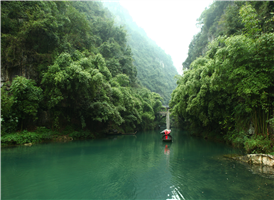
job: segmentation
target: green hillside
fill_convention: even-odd
[[[142,28],[138,27],[126,9],[122,7],[119,3],[113,2],[105,2],[104,5],[110,10],[112,14],[115,18],[115,22],[119,26],[123,26],[127,30],[128,36],[128,43],[131,48],[133,56],[134,61],[133,62],[137,69],[137,77],[142,85],[146,87],[152,91],[160,94],[163,99],[163,104],[168,104],[172,92],[176,87],[176,81],[173,77],[178,74],[176,69],[173,64],[171,57],[164,52],[154,41],[147,36],[145,32]]]
[[[140,86],[137,80],[137,71],[127,37],[128,33],[123,27],[116,26],[114,19],[110,17],[109,11],[104,8],[100,2],[86,1],[87,2],[73,1],[66,2],[58,1],[1,1],[1,8],[1,132],[2,136],[7,135],[10,139],[4,140],[13,143],[13,138],[18,136],[8,136],[12,132],[26,130],[34,130],[40,126],[63,132],[64,129],[90,131],[97,134],[114,132],[125,133],[131,133],[141,129],[152,129],[157,126],[158,112],[162,107],[160,95]]]
[[[192,130],[192,132],[205,138],[212,137],[225,140],[235,145],[244,147],[250,153],[255,152],[259,153],[274,152],[274,52],[274,2],[230,2],[216,1],[207,9],[202,13],[199,20],[202,27],[200,32],[193,39],[189,47],[188,57],[183,64],[185,69],[187,69],[177,83],[177,87],[172,94],[172,98],[170,106],[173,107],[172,112],[184,127]]]

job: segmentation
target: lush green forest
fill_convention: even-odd
[[[249,152],[256,152],[261,153],[270,152],[274,152],[274,33],[274,3],[270,1],[264,2],[230,2],[216,1],[200,15],[199,23],[201,30],[193,39],[189,46],[188,59],[182,64],[185,70],[183,75],[177,82],[177,87],[172,94],[172,99],[170,105],[172,107],[172,113],[177,119],[181,125],[191,130],[196,134],[206,138],[213,137],[223,139],[230,142],[235,145],[242,146]]]
[[[145,31],[136,24],[126,9],[122,7],[119,3],[115,2],[104,2],[104,4],[112,13],[114,18],[117,25],[121,25],[127,30],[128,36],[128,43],[131,48],[133,56],[134,61],[133,62],[137,69],[137,77],[141,84],[150,90],[159,94],[160,94],[163,99],[163,103],[166,105],[169,103],[171,96],[172,91],[176,88],[176,81],[173,77],[178,74],[176,69],[173,64],[171,57],[164,52],[155,42],[146,35]]]
[[[38,126],[40,131],[45,127],[55,131],[62,132],[74,130],[73,137],[94,137],[94,133],[132,133],[138,130],[155,128],[159,119],[158,112],[162,106],[161,101],[167,102],[173,86],[172,81],[168,83],[167,92],[164,88],[153,90],[159,93],[151,92],[153,85],[162,83],[149,78],[160,73],[160,78],[165,78],[157,68],[155,62],[144,61],[151,58],[145,57],[143,62],[140,57],[134,56],[131,49],[136,52],[142,48],[142,54],[147,52],[146,46],[138,47],[128,41],[128,33],[125,28],[117,24],[109,11],[103,7],[102,2],[85,1],[87,2],[73,1],[66,2],[58,1],[1,1],[1,8],[1,127],[2,143],[13,144],[21,137],[20,143],[50,138],[48,134],[34,135],[26,130],[35,130]],[[154,66],[156,70],[147,72],[149,77],[136,76],[138,70],[147,68],[146,64]],[[172,64],[169,56],[162,51],[156,55],[162,59],[167,58],[166,65]],[[147,43],[141,38],[137,41],[141,44]],[[138,68],[138,61],[143,64],[142,68]],[[174,74],[175,67],[170,75]],[[140,74],[146,73],[141,70]]]

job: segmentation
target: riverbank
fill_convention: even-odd
[[[78,131],[76,130],[66,129],[60,132],[61,131],[56,131],[48,129],[44,127],[38,127],[36,130],[32,131],[22,130],[24,131],[7,134],[1,136],[1,145],[2,147],[6,146],[10,146],[23,145],[30,146],[33,144],[45,142],[61,142],[61,141],[65,142],[74,140],[85,139],[93,139],[101,137],[100,134],[82,130]]]
[[[92,132],[88,130],[74,130],[70,128],[66,128],[65,130],[61,131],[56,131],[42,127],[37,127],[36,130],[32,131],[22,130],[24,131],[1,135],[1,145],[2,147],[9,146],[15,146],[20,145],[31,146],[34,144],[46,142],[67,142],[75,140],[79,140],[96,139],[105,137],[109,136],[122,135],[134,135],[138,132],[128,133],[124,134],[116,132],[117,133],[108,133],[96,132]]]
[[[274,139],[273,137],[265,138],[264,136],[260,135],[248,135],[242,132],[231,134],[226,134],[228,135],[222,134],[218,134],[215,132],[202,131],[200,128],[199,131],[195,130],[196,131],[187,130],[193,133],[190,134],[195,137],[202,138],[209,141],[212,141],[220,143],[225,143],[230,145],[234,147],[240,148],[244,150],[244,153],[251,154],[274,154]]]

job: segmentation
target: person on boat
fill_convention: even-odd
[[[165,135],[165,139],[168,139],[168,134],[170,134],[171,130],[167,129],[164,130],[160,133],[164,133]]]
[[[166,129],[164,130],[160,133],[164,133],[166,135],[170,134],[171,130],[170,129]]]

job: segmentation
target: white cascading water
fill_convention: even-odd
[[[169,116],[170,112],[169,114],[169,109],[167,109],[166,120],[166,129],[170,129],[170,120]]]

